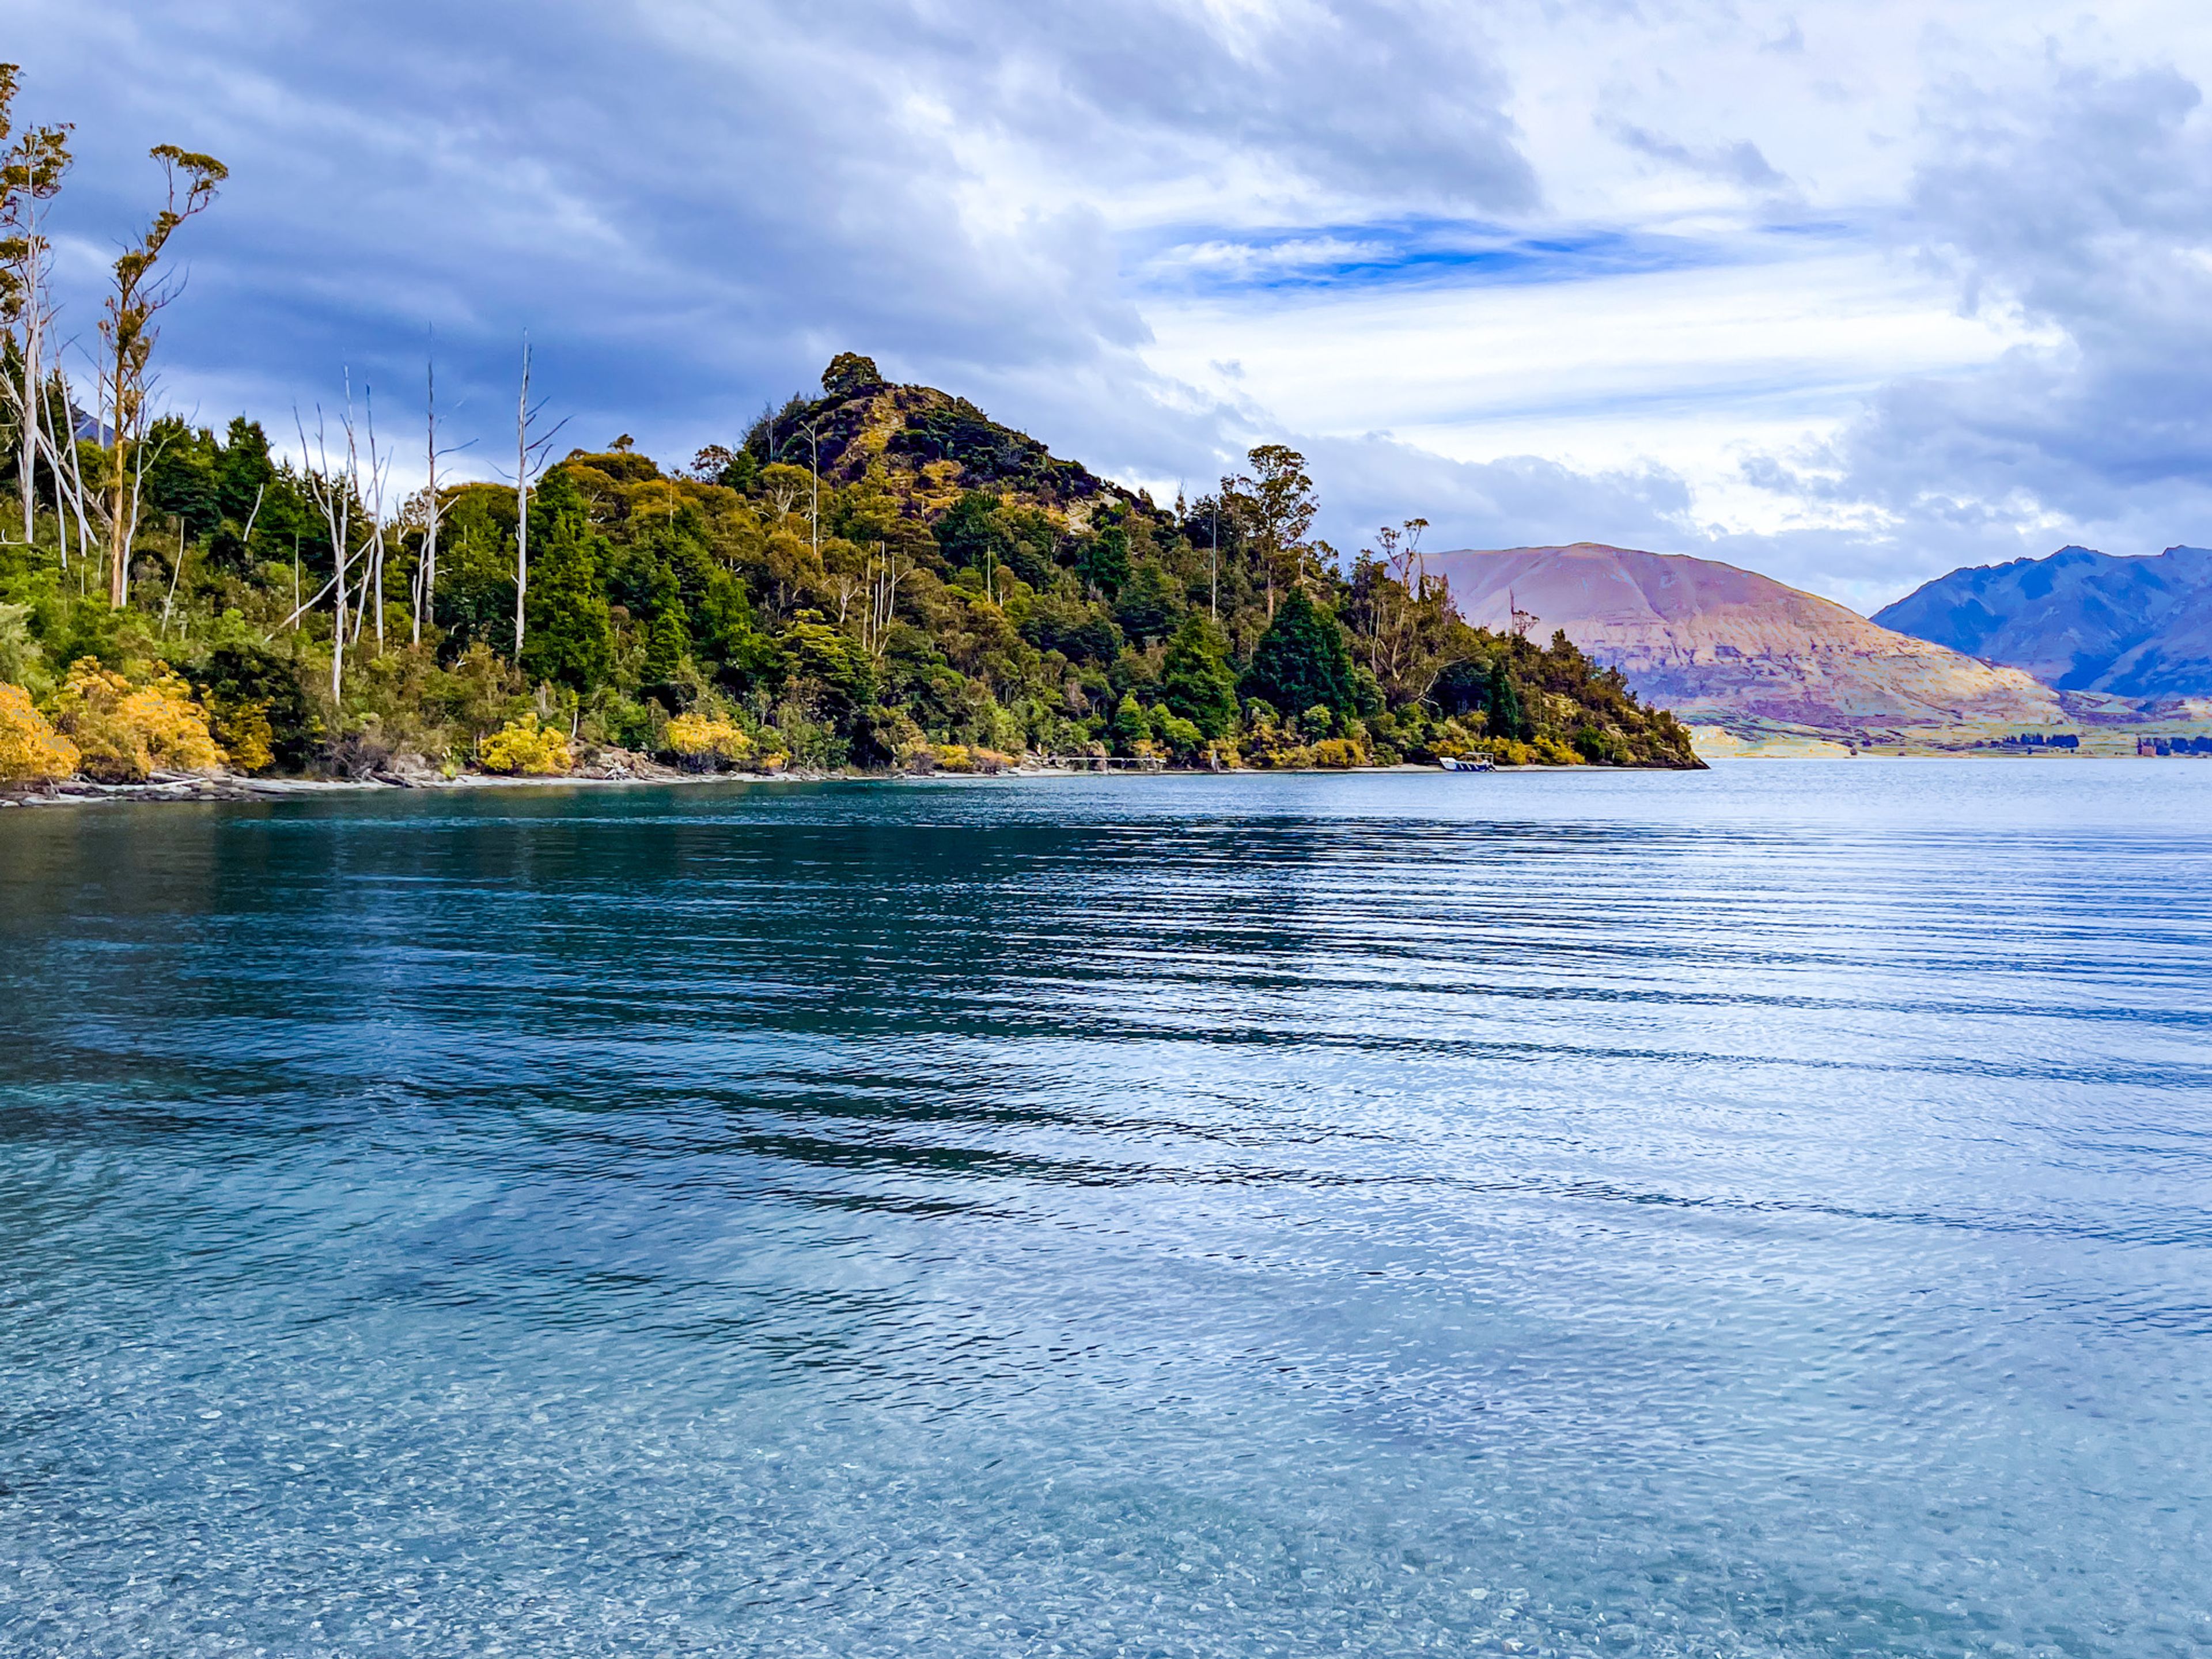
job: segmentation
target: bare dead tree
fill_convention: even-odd
[[[425,617],[434,623],[434,600],[437,575],[438,536],[443,520],[439,469],[441,460],[469,448],[476,440],[442,447],[439,445],[434,356],[426,356],[426,484],[422,497],[423,506],[422,548],[417,561],[413,592],[414,612],[413,642],[419,646]]]
[[[15,413],[18,430],[18,485],[26,545],[35,538],[37,462],[46,445],[42,412],[45,401],[45,339],[52,314],[48,283],[51,256],[43,222],[46,205],[58,193],[72,160],[68,146],[68,124],[31,127],[0,154],[0,321],[19,351],[20,380],[8,379],[4,399]],[[0,143],[13,133],[13,105],[18,85],[19,65],[0,63]],[[64,570],[68,556],[65,528],[58,521],[57,528]]]
[[[536,424],[544,407],[544,401],[533,406],[530,401],[532,351],[525,335],[517,406],[515,486],[518,519],[517,526],[516,592],[514,640],[515,658],[519,662],[524,645],[528,567],[528,501],[530,489],[544,467],[545,456],[556,437],[567,422],[565,418],[541,435],[536,433]]]
[[[161,144],[148,153],[164,170],[167,201],[142,236],[118,257],[112,268],[114,283],[100,328],[106,355],[103,368],[112,461],[108,487],[111,606],[120,608],[127,598],[129,557],[142,490],[143,468],[136,457],[146,426],[148,368],[158,332],[155,319],[180,291],[179,285],[155,279],[161,254],[178,228],[210,205],[228,170],[214,157]]]
[[[52,385],[40,390],[42,447],[47,456],[58,517],[75,524],[81,569],[93,562],[95,538],[94,526],[97,514],[96,494],[84,478],[76,433],[77,414],[66,378],[56,374],[61,406],[57,412],[48,401],[57,386]],[[64,528],[64,563],[66,568],[66,522]]]
[[[869,608],[865,623],[864,645],[878,659],[883,654],[884,636],[896,614],[897,583],[912,568],[910,564],[902,569],[899,565],[896,552],[880,541],[868,565]]]
[[[764,486],[763,493],[763,499],[770,507],[774,517],[781,519],[789,514],[798,498],[796,489],[785,480],[778,480]]]
[[[518,663],[520,658],[525,637],[525,616],[527,581],[528,494],[530,485],[529,404],[531,353],[526,335],[523,348],[517,408],[517,465],[515,477],[517,514],[516,610],[514,618],[514,650]]]
[[[425,512],[422,547],[417,561],[412,592],[412,644],[421,645],[422,615],[434,600],[440,509],[438,498],[436,424],[434,357],[426,356],[426,459],[428,477],[424,493]]]
[[[186,556],[187,544],[184,521],[181,515],[172,515],[177,538],[177,553],[173,565],[171,580],[165,596],[160,627],[160,635],[164,639],[170,618],[176,591]]]
[[[804,428],[810,440],[812,490],[810,511],[812,556],[818,568],[820,554],[818,422],[809,422]]]
[[[331,465],[322,410],[318,407],[318,436],[312,458],[297,410],[295,413],[302,458],[303,481],[328,530],[333,550],[333,576],[314,597],[298,607],[289,620],[295,624],[300,616],[320,602],[325,593],[334,594],[334,622],[332,635],[331,696],[334,706],[341,701],[347,617],[346,580],[352,504],[347,483]]]
[[[391,459],[380,455],[374,426],[372,388],[364,384],[364,416],[369,459],[368,487],[364,491],[356,485],[356,495],[368,510],[369,544],[366,550],[366,579],[373,594],[376,642],[380,654],[385,642],[384,611],[384,564],[386,538],[384,506]]]

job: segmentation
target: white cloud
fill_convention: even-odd
[[[1111,0],[1084,9],[895,0],[796,10],[750,0],[439,8],[421,0],[314,14],[261,0],[197,9],[27,0],[10,17],[31,114],[77,119],[83,161],[62,210],[88,266],[144,213],[153,141],[213,149],[235,169],[223,202],[179,242],[193,278],[164,341],[172,394],[214,419],[240,404],[270,420],[335,388],[340,368],[410,386],[432,324],[466,419],[495,420],[517,334],[531,327],[549,387],[591,438],[627,428],[666,455],[727,432],[842,348],[872,351],[890,372],[949,385],[1071,454],[1138,482],[1203,483],[1247,441],[1289,434],[1312,449],[1334,532],[1420,513],[1467,540],[1636,538],[1729,556],[1869,605],[1958,561],[2100,538],[2127,552],[2205,536],[2202,423],[2212,191],[2193,89],[2212,73],[2212,18],[2173,1],[1868,0],[1866,4],[1509,0],[1480,11],[1435,0]],[[95,295],[80,283],[70,315],[88,333]]]

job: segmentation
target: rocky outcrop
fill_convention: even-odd
[[[1748,731],[1783,728],[1832,734],[2004,726],[2019,730],[2065,723],[2056,693],[2020,669],[1986,664],[1942,645],[1882,628],[1838,604],[1718,562],[1580,543],[1571,546],[1430,554],[1430,570],[1445,575],[1462,615],[1474,624],[1501,630],[1519,627],[1540,638],[1559,629],[1592,657],[1620,669],[1643,698],[1671,708],[1681,720]]]

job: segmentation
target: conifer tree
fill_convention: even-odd
[[[1351,713],[1354,702],[1352,663],[1341,627],[1334,616],[1315,605],[1302,586],[1291,588],[1259,642],[1244,679],[1244,692],[1285,711],[1302,711],[1319,704],[1335,714]]]
[[[1200,615],[1188,617],[1168,646],[1161,678],[1165,705],[1175,714],[1191,722],[1207,740],[1219,740],[1234,730],[1237,712],[1236,681],[1226,662],[1226,647],[1218,629]]]
[[[657,566],[650,580],[648,598],[651,613],[644,656],[640,669],[641,686],[647,690],[668,686],[680,676],[690,638],[676,573],[665,561]]]
[[[535,678],[562,684],[582,692],[606,679],[612,665],[613,638],[610,609],[599,583],[596,540],[587,526],[584,498],[565,468],[555,468],[539,487],[531,512],[539,526],[540,546],[527,599],[528,634],[521,665]]]
[[[1502,653],[1492,662],[1487,690],[1486,717],[1490,735],[1526,742],[1534,736],[1533,722],[1529,719],[1505,659]]]
[[[1149,714],[1132,693],[1125,693],[1115,712],[1112,728],[1117,747],[1125,754],[1133,753],[1138,744],[1150,740],[1153,734]]]

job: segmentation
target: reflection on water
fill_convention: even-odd
[[[1856,762],[1665,775],[1112,780],[382,796],[284,806],[33,811],[0,817],[0,1632],[24,1654],[1042,1654],[2200,1655],[2212,1649],[2212,767]]]

